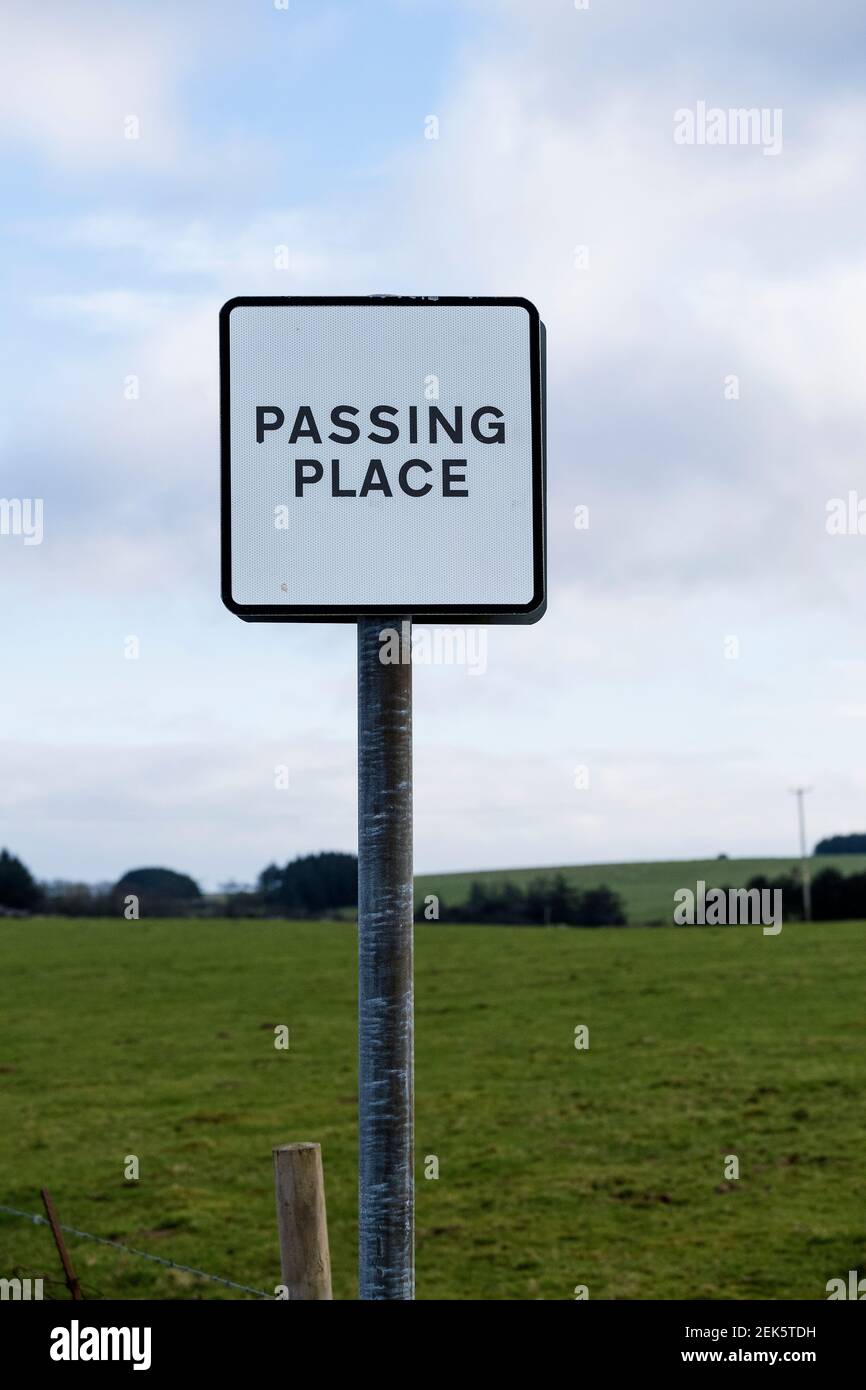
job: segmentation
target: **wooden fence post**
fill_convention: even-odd
[[[332,1300],[331,1275],[321,1148],[318,1143],[300,1142],[273,1148],[278,1232],[279,1233],[282,1283],[287,1287],[290,1300]]]
[[[62,1264],[66,1281],[72,1300],[77,1301],[82,1301],[83,1297],[77,1277],[64,1241],[59,1222],[50,1193],[47,1188],[41,1188],[40,1193],[49,1223]]]

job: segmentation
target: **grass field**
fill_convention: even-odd
[[[704,860],[606,864],[556,867],[544,869],[493,870],[461,873],[422,875],[415,879],[416,903],[422,903],[426,894],[435,893],[450,907],[465,903],[472,881],[510,881],[523,886],[533,878],[561,873],[583,891],[605,883],[622,896],[629,924],[671,924],[675,889],[694,886],[699,878],[709,887],[743,887],[758,873],[771,877],[799,871],[799,860],[779,858]],[[866,870],[866,855],[829,855],[810,859],[812,876],[829,866],[849,874]]]
[[[824,1298],[826,1280],[866,1266],[862,1099],[866,1085],[866,957],[863,924],[788,926],[774,939],[754,928],[594,930],[421,926],[417,933],[417,1144],[418,1294],[419,1298],[570,1299],[579,1283],[595,1298]],[[0,1203],[38,1212],[40,1184],[51,1187],[63,1222],[270,1291],[279,1280],[270,1148],[296,1138],[322,1141],[336,1298],[356,1296],[356,1102],[355,930],[348,924],[66,922],[36,919],[0,924]],[[87,1293],[102,1297],[214,1298],[238,1296],[215,1285],[73,1239],[70,1246]],[[0,1275],[59,1276],[46,1228],[0,1214]],[[291,1027],[290,1051],[275,1051],[272,1029],[281,1022]],[[725,1182],[723,1164],[729,1153],[740,1157],[740,1179]],[[424,1180],[424,1157],[439,1156],[439,1181]],[[140,1158],[140,1181],[123,1181],[129,1154]],[[590,1027],[589,1051],[573,1047],[578,1023]]]

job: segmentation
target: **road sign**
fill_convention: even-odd
[[[220,314],[222,466],[222,595],[227,607],[247,621],[357,621],[358,629],[359,1230],[360,1298],[373,1300],[414,1298],[412,700],[411,621],[534,622],[545,608],[545,512],[544,330],[535,307],[524,299],[374,297],[366,298],[235,298]],[[399,628],[398,661],[383,654]]]
[[[431,621],[534,622],[545,608],[544,330],[534,305],[521,298],[420,298],[380,296],[360,298],[234,298],[223,307],[220,319],[222,446],[222,599],[236,615],[251,621],[353,621],[360,617],[404,613]]]

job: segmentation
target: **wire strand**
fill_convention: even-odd
[[[58,1223],[62,1231],[124,1252],[219,1284],[270,1301],[274,1296],[265,1292],[179,1263],[175,1261],[133,1248],[116,1241],[105,1238],[65,1225]],[[35,1224],[49,1225],[47,1219],[41,1215],[22,1211],[12,1207],[0,1204],[0,1211],[30,1220]]]

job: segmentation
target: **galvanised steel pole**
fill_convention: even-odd
[[[412,1300],[414,1294],[413,903],[412,820],[412,683],[410,622],[397,617],[358,620],[359,893],[359,1174],[360,1296],[361,1300]]]

